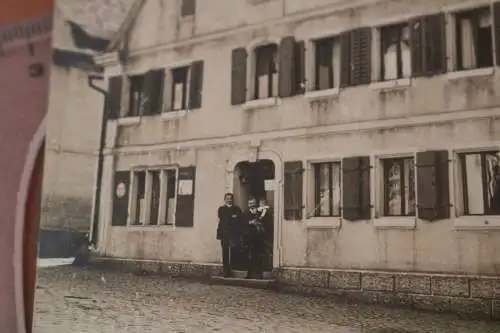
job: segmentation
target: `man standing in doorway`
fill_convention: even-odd
[[[245,223],[247,230],[246,235],[247,243],[249,247],[249,263],[248,272],[246,278],[253,279],[263,279],[263,254],[265,243],[264,241],[265,231],[261,218],[264,217],[263,210],[259,211],[258,209],[256,200],[252,198],[249,200],[248,205],[249,210],[245,215]]]
[[[238,243],[241,237],[242,227],[242,212],[240,208],[234,204],[234,197],[232,193],[226,193],[224,197],[224,205],[218,208],[218,215],[219,221],[217,229],[217,239],[221,241],[223,262],[224,276],[227,277],[232,277],[231,258],[231,251]]]

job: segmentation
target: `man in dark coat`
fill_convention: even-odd
[[[242,212],[240,208],[232,203],[234,198],[233,193],[226,193],[224,197],[224,205],[218,208],[218,214],[219,221],[217,229],[217,239],[221,241],[223,262],[224,276],[227,277],[232,277],[231,258],[231,251],[239,242],[242,230]]]

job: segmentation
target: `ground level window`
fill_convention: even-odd
[[[490,67],[493,67],[493,48],[491,11],[489,7],[485,7],[456,14],[456,39],[457,69],[461,70]]]
[[[175,224],[176,203],[177,169],[149,169],[145,170],[133,171],[133,182],[131,203],[130,216],[130,225],[171,225]]]
[[[319,217],[340,217],[341,213],[341,166],[340,162],[329,162],[327,163],[320,163],[314,164],[315,190],[315,205],[314,216]]]
[[[500,155],[498,151],[486,151],[484,152],[458,153],[459,169],[461,177],[463,210],[465,215],[500,215]]]
[[[383,177],[383,216],[415,216],[416,207],[415,194],[415,180],[414,157],[406,157],[402,158],[382,159]]]

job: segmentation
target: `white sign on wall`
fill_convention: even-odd
[[[191,179],[187,180],[180,180],[179,183],[178,194],[181,195],[192,195],[193,191],[193,180],[189,180]]]

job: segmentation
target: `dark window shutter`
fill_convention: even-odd
[[[283,38],[280,44],[279,51],[279,97],[284,98],[292,96],[294,94],[295,78],[294,53],[295,55],[295,40],[293,36],[289,36],[284,38]]]
[[[246,99],[247,62],[247,52],[245,48],[237,48],[232,51],[232,62],[231,85],[231,105],[239,105],[245,103]]]
[[[302,192],[303,190],[303,175],[304,169],[301,161],[284,162],[284,216],[285,220],[302,220],[303,202]]]
[[[107,104],[107,111],[108,119],[116,119],[120,117],[121,101],[123,81],[121,76],[118,76],[109,78],[108,88],[108,92],[106,100]]]
[[[190,82],[189,91],[189,109],[197,109],[201,108],[202,102],[203,79],[204,75],[204,61],[194,61],[191,66]]]
[[[128,210],[129,201],[130,181],[130,171],[116,171],[114,175],[113,200],[113,209],[111,225],[114,226],[127,226]]]
[[[305,85],[306,81],[305,72],[305,41],[299,41],[295,43],[294,52],[294,68],[295,72],[294,81],[294,95],[302,94],[305,93]]]
[[[194,15],[196,10],[196,0],[180,0],[182,1],[181,8],[181,16],[183,17],[187,16]]]
[[[143,94],[145,97],[142,108],[144,116],[152,115],[161,113],[162,95],[163,86],[164,70],[152,70],[147,72],[144,77]]]
[[[430,76],[444,73],[446,69],[447,56],[446,55],[446,38],[445,17],[443,13],[417,18],[410,21],[410,32],[412,72],[413,76]]]
[[[366,220],[370,219],[371,215],[370,184],[370,160],[368,156],[364,156],[360,157],[350,157],[342,160],[342,192],[343,202],[342,206],[343,218],[351,221]]]
[[[181,168],[179,170],[177,197],[176,209],[175,220],[175,225],[181,227],[192,227],[194,224],[194,209],[195,187],[195,172],[196,168],[194,166]],[[185,195],[179,195],[179,184],[184,180],[192,180],[192,190],[191,194]]]
[[[356,85],[369,84],[371,81],[371,28],[367,27],[364,27],[353,30],[350,34],[351,40],[350,44],[351,64],[350,85]]]
[[[349,85],[351,80],[351,43],[350,32],[345,32],[340,35],[341,53],[341,57],[340,62],[341,60],[340,77],[340,87],[344,87]]]
[[[444,73],[446,70],[446,40],[445,17],[443,13],[439,13],[426,17],[424,26],[426,43],[425,50],[426,69],[427,75],[435,75]]]
[[[493,11],[494,25],[494,29],[496,56],[496,65],[500,67],[500,2],[496,2],[494,3],[493,4]]]
[[[448,219],[450,215],[449,170],[448,169],[449,160],[447,151],[427,151],[417,153],[417,187],[418,203],[417,203],[419,218],[424,220],[433,221],[443,219]]]
[[[423,53],[424,48],[423,39],[423,27],[422,18],[417,18],[410,20],[409,24],[410,32],[410,43],[411,55],[412,75],[416,77],[422,76],[424,72]]]

